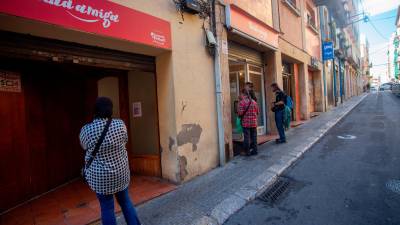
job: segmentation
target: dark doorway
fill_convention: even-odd
[[[21,92],[17,93],[5,92],[0,92],[0,116],[5,122],[0,124],[0,155],[1,159],[0,176],[0,212],[14,206],[39,194],[43,193],[78,177],[83,163],[83,151],[80,146],[78,136],[82,125],[91,120],[93,104],[98,94],[97,81],[106,76],[115,76],[122,79],[127,76],[125,71],[97,68],[72,64],[52,63],[17,59],[0,58],[0,70],[19,74],[21,81]],[[128,113],[122,113],[127,110],[127,93],[125,88],[120,88],[125,90],[126,94],[120,95],[121,118],[127,119]]]

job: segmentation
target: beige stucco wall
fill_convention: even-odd
[[[230,156],[232,156],[232,134],[231,111],[231,98],[235,96],[230,96],[230,88],[228,50],[227,44],[229,38],[234,38],[235,41],[245,46],[259,51],[264,57],[264,79],[266,112],[266,131],[269,132],[276,133],[276,128],[274,124],[274,117],[270,110],[270,103],[275,100],[275,96],[271,90],[270,85],[275,82],[282,84],[281,67],[281,55],[279,51],[274,51],[268,48],[261,46],[252,40],[241,37],[237,37],[228,32],[225,25],[225,8],[222,4],[217,4],[217,33],[220,49],[220,57],[222,81],[223,105],[223,109],[225,136],[225,144],[230,147]],[[223,2],[234,4],[254,17],[268,25],[273,27],[273,23],[272,0],[266,0],[248,1],[246,0],[227,0]]]
[[[224,2],[227,4],[234,4],[236,5],[254,17],[270,26],[271,27],[273,27],[273,23],[272,4],[272,0],[250,0],[252,1],[246,0],[225,0]]]
[[[317,30],[319,27],[319,20],[317,11],[314,3],[310,0],[296,0],[297,9],[297,13],[283,1],[279,1],[279,6],[280,26],[282,33],[279,40],[279,47],[285,59],[297,64],[298,72],[296,90],[294,102],[297,110],[296,114],[298,119],[306,120],[310,118],[310,111],[314,108],[319,111],[323,111],[325,98],[323,98],[322,66],[322,62],[318,62],[317,68],[312,68],[315,83],[314,84],[314,101],[316,102],[315,107],[311,107],[310,102],[310,88],[312,88],[309,84],[309,68],[311,65],[311,58],[314,57],[320,60],[321,56],[320,38],[319,31],[315,31],[307,26],[307,20],[306,11],[307,5],[314,10],[316,17],[316,22]]]
[[[196,16],[187,14],[184,21],[176,10],[173,2],[164,0],[113,0],[113,2],[141,11],[170,22],[172,35],[172,51],[167,51],[124,41],[66,29],[56,26],[9,16],[0,15],[0,30],[4,30],[29,34],[37,36],[102,47],[135,53],[156,56],[156,69],[160,140],[161,147],[162,175],[165,178],[175,182],[181,182],[206,172],[218,165],[217,130],[216,122],[215,89],[213,67],[213,58],[206,52],[204,32],[202,28],[203,21]]]
[[[306,46],[306,50],[309,55],[315,57],[319,60],[321,60],[321,42],[320,38],[319,33],[317,33],[309,27],[306,27],[305,32]]]
[[[302,49],[303,47],[302,35],[303,31],[302,26],[302,18],[301,14],[299,15],[292,10],[291,8],[281,1],[279,1],[279,6],[280,28],[281,32],[280,38],[284,39],[292,44],[298,48]],[[298,3],[298,10],[300,11],[301,7],[299,0]]]
[[[307,18],[306,16],[302,17],[304,18],[305,28],[305,42],[306,46],[305,47],[308,54],[321,60],[321,49],[320,30],[320,26],[318,10],[312,0],[305,0],[304,4],[308,6],[311,10],[312,9],[315,15],[316,16],[315,21],[316,30],[315,30],[307,25]],[[304,11],[308,7],[303,7],[305,8]]]
[[[164,177],[176,182],[186,181],[211,169],[218,165],[218,148],[216,118],[215,88],[212,57],[208,55],[205,46],[206,42],[202,27],[203,21],[194,15],[185,14],[183,20],[176,10],[172,1],[158,0],[149,1],[145,0],[130,1],[126,0],[113,0],[118,3],[166,20],[171,23],[172,41],[172,51],[161,55],[156,58],[157,64],[157,76],[159,111],[160,137],[162,152],[162,168]]]

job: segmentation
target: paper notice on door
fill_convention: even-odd
[[[19,74],[0,70],[0,92],[9,92],[20,93],[21,91],[21,78]]]
[[[222,43],[221,48],[223,54],[228,55],[228,51],[229,53],[228,48],[228,42],[226,40],[222,40],[222,41],[221,45]]]
[[[141,102],[134,102],[133,105],[133,116],[134,118],[141,117],[142,117],[142,107]]]

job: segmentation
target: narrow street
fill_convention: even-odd
[[[400,0],[155,0],[147,1],[89,0],[0,0],[0,181],[0,225],[122,225],[131,224],[164,225],[400,225]]]
[[[225,225],[260,225],[265,224],[274,225],[379,225],[400,224],[400,148],[400,119],[398,115],[400,108],[400,98],[396,97],[389,92],[380,92],[371,94],[339,123],[332,129],[315,145],[296,164],[282,175],[291,181],[288,189],[273,203],[267,203],[258,199],[252,202],[229,219]]]

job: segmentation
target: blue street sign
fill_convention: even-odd
[[[333,59],[334,57],[334,53],[333,42],[323,42],[323,59],[324,61]]]

